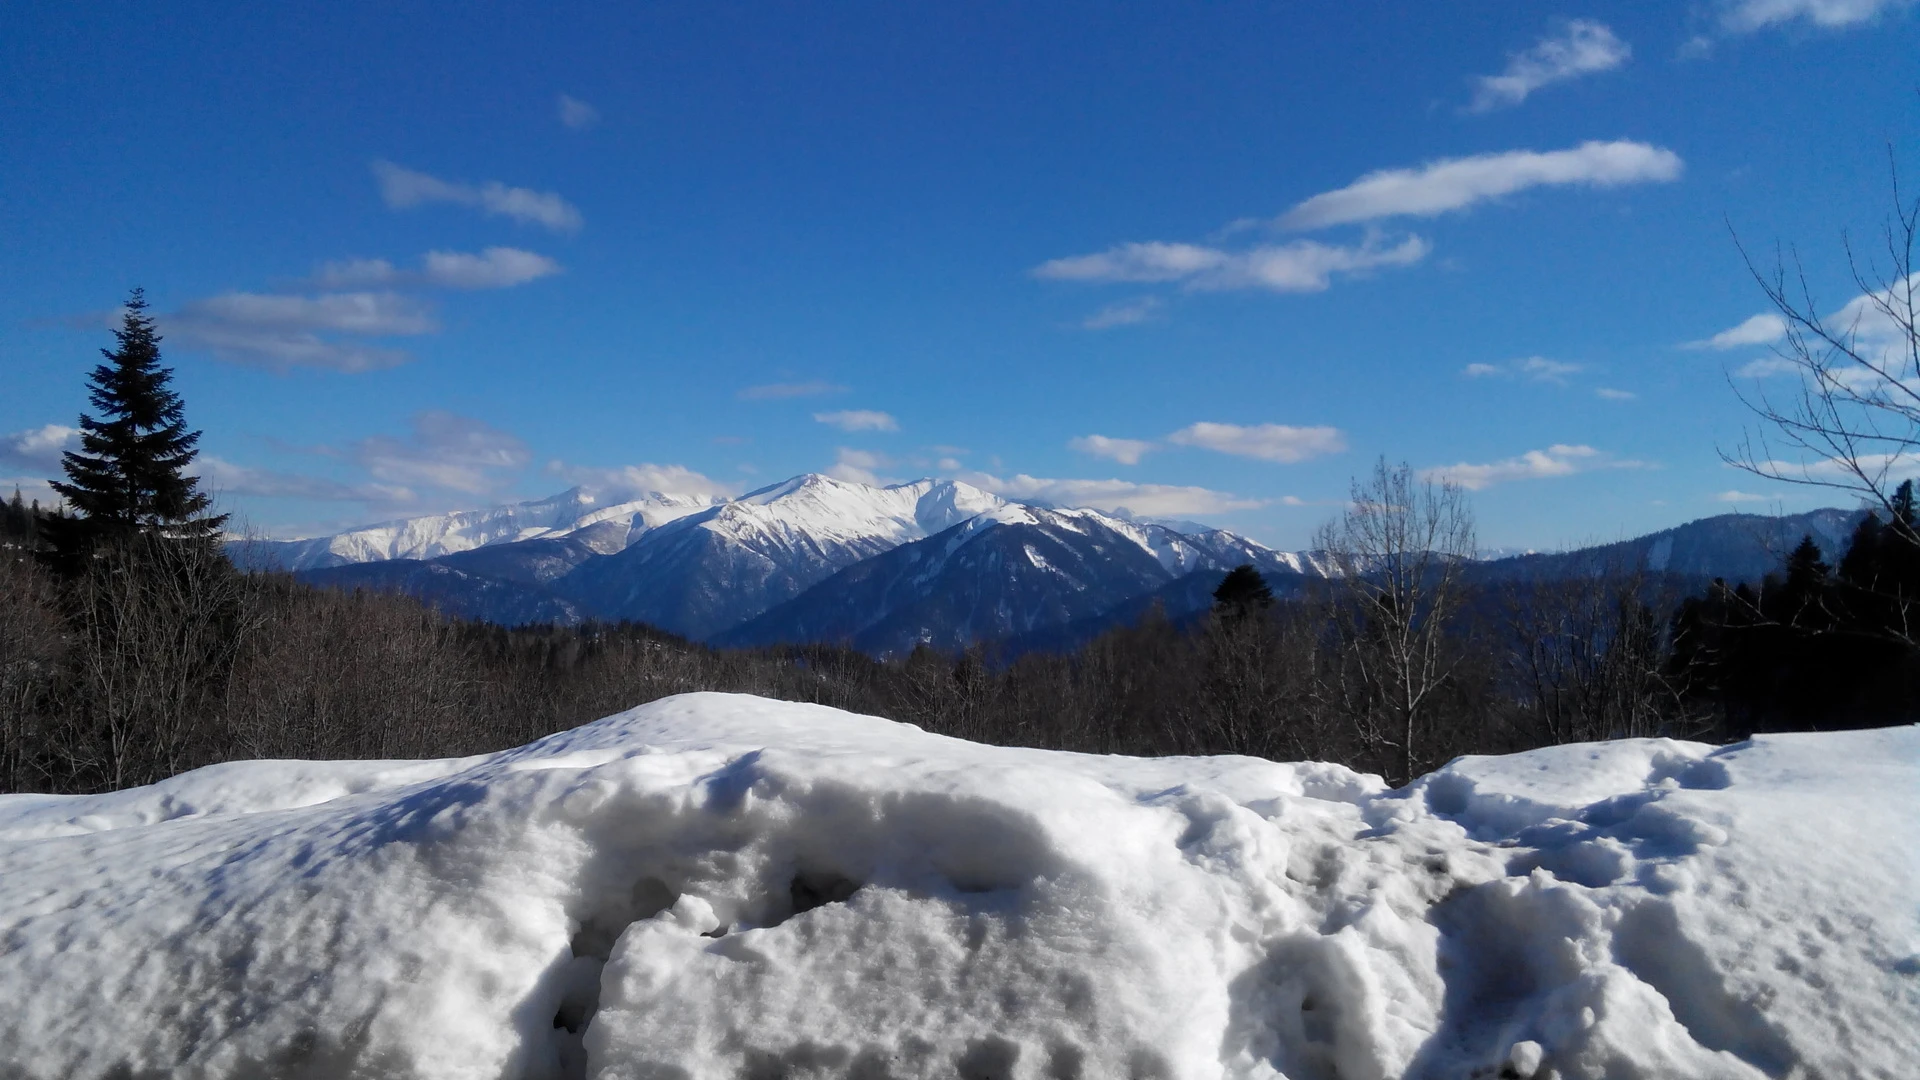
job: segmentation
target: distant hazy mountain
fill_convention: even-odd
[[[1522,555],[1485,562],[1476,573],[1483,580],[1553,579],[1620,569],[1642,568],[1674,577],[1707,580],[1717,576],[1732,581],[1757,581],[1765,574],[1779,570],[1786,554],[1805,536],[1811,536],[1832,564],[1836,565],[1864,511],[1828,508],[1779,517],[1736,513],[1707,518],[1632,539],[1560,553]]]
[[[229,545],[236,558],[254,567],[299,570],[400,559],[429,559],[494,545],[575,535],[600,554],[621,550],[655,527],[715,505],[717,500],[709,496],[657,493],[609,505],[589,489],[577,487],[545,500],[380,523],[329,536],[295,541],[243,541]]]

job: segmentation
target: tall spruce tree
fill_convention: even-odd
[[[160,365],[159,336],[141,290],[134,289],[124,310],[115,350],[101,350],[106,362],[95,367],[89,378],[89,400],[99,415],[80,415],[81,448],[62,455],[66,482],[51,482],[73,513],[47,522],[54,564],[75,571],[99,545],[145,539],[207,542],[217,536],[228,516],[208,514],[212,498],[198,489],[198,478],[186,472],[196,455],[200,432],[186,428],[182,398],[170,387],[172,370]]]

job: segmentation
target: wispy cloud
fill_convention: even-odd
[[[1637,399],[1637,394],[1629,391],[1612,388],[1603,387],[1595,389],[1595,396],[1610,401],[1630,401]]]
[[[1093,456],[1108,459],[1124,465],[1135,465],[1156,446],[1151,441],[1121,438],[1114,438],[1097,434],[1073,438],[1068,444],[1070,449]]]
[[[557,114],[561,123],[569,129],[583,130],[593,127],[599,122],[600,114],[592,105],[566,94],[559,94],[557,100]]]
[[[292,498],[309,500],[362,502],[383,506],[400,506],[415,503],[419,496],[407,486],[375,483],[344,483],[330,478],[240,465],[212,455],[202,455],[195,463],[204,487],[212,494],[264,498]]]
[[[1566,385],[1570,376],[1585,370],[1584,365],[1540,356],[1531,356],[1500,364],[1480,362],[1468,364],[1462,371],[1462,375],[1469,378],[1517,377],[1559,385]]]
[[[40,427],[0,435],[0,469],[17,470],[49,478],[62,476],[62,453],[79,449],[80,430],[57,424],[47,424]]]
[[[875,431],[894,432],[900,430],[897,419],[885,412],[869,410],[841,410],[841,411],[813,413],[813,420],[835,427],[844,432]]]
[[[392,209],[405,209],[433,203],[447,203],[475,208],[490,216],[501,216],[525,223],[537,224],[558,232],[574,232],[582,226],[583,218],[577,208],[555,193],[509,186],[496,180],[477,184],[445,180],[386,161],[374,161],[371,167],[379,183],[383,200]]]
[[[1716,501],[1726,503],[1744,503],[1773,501],[1776,497],[1730,489],[1716,494],[1711,497]]]
[[[1311,229],[1402,216],[1429,217],[1462,210],[1482,202],[1537,187],[1579,185],[1602,187],[1676,180],[1684,165],[1674,152],[1644,143],[1621,140],[1609,142],[1590,141],[1569,149],[1549,152],[1515,151],[1435,161],[1415,168],[1388,169],[1367,174],[1344,188],[1316,195],[1295,206],[1278,220],[1281,227]]]
[[[1920,299],[1920,271],[1901,279],[1895,279],[1884,289],[1855,296],[1835,312],[1819,320],[1826,330],[1846,343],[1859,356],[1876,364],[1886,363],[1910,344],[1909,331],[1888,311],[1903,312]],[[1793,350],[1780,351],[1789,334],[1786,320],[1777,313],[1762,313],[1704,340],[1685,343],[1684,348],[1727,350],[1744,347],[1773,346],[1775,355],[1754,360],[1740,368],[1739,375],[1756,377],[1804,372],[1804,366],[1791,358]],[[1862,386],[1881,379],[1864,365],[1840,364],[1830,369],[1828,377],[1840,383]]]
[[[1786,335],[1786,323],[1782,317],[1773,313],[1764,313],[1750,317],[1738,325],[1715,334],[1709,338],[1685,343],[1683,348],[1726,350],[1741,347],[1771,344],[1780,341]]]
[[[559,273],[560,265],[551,258],[515,248],[490,247],[478,254],[430,250],[424,258],[424,278],[430,284],[466,289],[489,289],[510,287]]]
[[[1344,451],[1347,447],[1343,433],[1337,428],[1326,426],[1300,427],[1273,423],[1245,426],[1225,423],[1199,422],[1168,435],[1168,441],[1177,445],[1196,447],[1232,455],[1279,463],[1295,463],[1319,456]]]
[[[377,435],[356,441],[341,454],[362,467],[377,480],[400,485],[427,485],[471,495],[490,495],[505,488],[530,459],[530,450],[520,438],[477,419],[438,410],[417,413],[410,421],[411,432],[403,437]]]
[[[1136,515],[1157,517],[1220,513],[1266,506],[1266,500],[1247,499],[1202,487],[1136,483],[1118,479],[1061,479],[1039,478],[1024,474],[1002,477],[982,472],[964,473],[958,479],[1011,499],[1109,511],[1124,510]]]
[[[1153,296],[1145,296],[1106,305],[1083,320],[1081,326],[1089,330],[1100,330],[1141,324],[1154,318],[1166,306],[1163,299]]]
[[[896,482],[891,478],[879,475],[877,470],[891,466],[892,462],[885,454],[843,447],[837,449],[836,462],[825,470],[826,474],[840,480],[874,486],[884,486]]]
[[[738,486],[713,479],[682,465],[662,465],[646,463],[612,467],[579,466],[556,460],[547,463],[544,472],[569,484],[583,487],[609,502],[627,501],[656,493],[724,498],[738,493]]]
[[[1734,33],[1748,33],[1789,22],[1804,21],[1820,27],[1837,28],[1854,26],[1870,22],[1885,14],[1903,10],[1912,6],[1915,0],[1722,0],[1720,21],[1723,28]]]
[[[161,317],[162,329],[180,344],[205,350],[228,362],[283,372],[296,367],[311,367],[346,372],[359,372],[396,366],[411,358],[403,351],[347,339],[419,336],[439,329],[429,310],[420,301],[391,291],[329,293],[311,297],[233,292],[190,302],[177,313]]]
[[[1593,20],[1580,19],[1569,22],[1561,34],[1544,38],[1526,51],[1513,55],[1502,74],[1478,77],[1476,94],[1470,109],[1481,112],[1519,104],[1535,91],[1549,85],[1613,69],[1625,63],[1631,57],[1631,48],[1604,24]]]
[[[1462,463],[1420,470],[1420,478],[1450,482],[1468,490],[1478,491],[1505,482],[1561,477],[1604,468],[1649,468],[1646,462],[1616,459],[1588,445],[1555,444],[1543,450],[1531,450],[1517,457],[1484,464]]]
[[[1376,268],[1411,265],[1423,259],[1431,250],[1425,239],[1413,235],[1392,243],[1373,233],[1356,245],[1336,245],[1303,240],[1236,251],[1186,243],[1148,242],[1126,243],[1099,253],[1050,260],[1031,271],[1042,279],[1083,282],[1184,282],[1188,289],[1205,291],[1259,288],[1292,294],[1327,290],[1335,275],[1357,275]]]
[[[813,396],[820,396],[847,392],[848,387],[823,381],[816,380],[803,382],[762,384],[743,388],[735,393],[739,400],[772,400]]]
[[[387,288],[417,285],[470,290],[512,287],[562,272],[560,264],[546,256],[515,248],[495,246],[473,253],[434,250],[423,255],[420,270],[405,270],[384,259],[353,259],[326,263],[314,274],[313,283],[323,289]]]

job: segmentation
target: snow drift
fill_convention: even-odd
[[[825,708],[702,693],[665,700],[503,754],[424,763],[230,763],[112,796],[0,796],[0,1077],[717,1077],[1204,1078],[1909,1076],[1920,1054],[1919,730],[1764,737],[1728,748],[1646,739],[1462,760],[1400,791],[1339,767],[1233,758],[1137,760],[980,746]]]

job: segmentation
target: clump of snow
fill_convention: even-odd
[[[0,1075],[26,1077],[707,1077],[1216,1078],[1907,1076],[1920,1054],[1919,730],[1765,737],[1730,748],[1648,739],[1462,760],[1400,791],[1337,766],[1223,758],[1139,760],[980,746],[821,707],[702,693],[664,700],[500,755],[434,762],[230,763],[112,796],[0,796]]]

